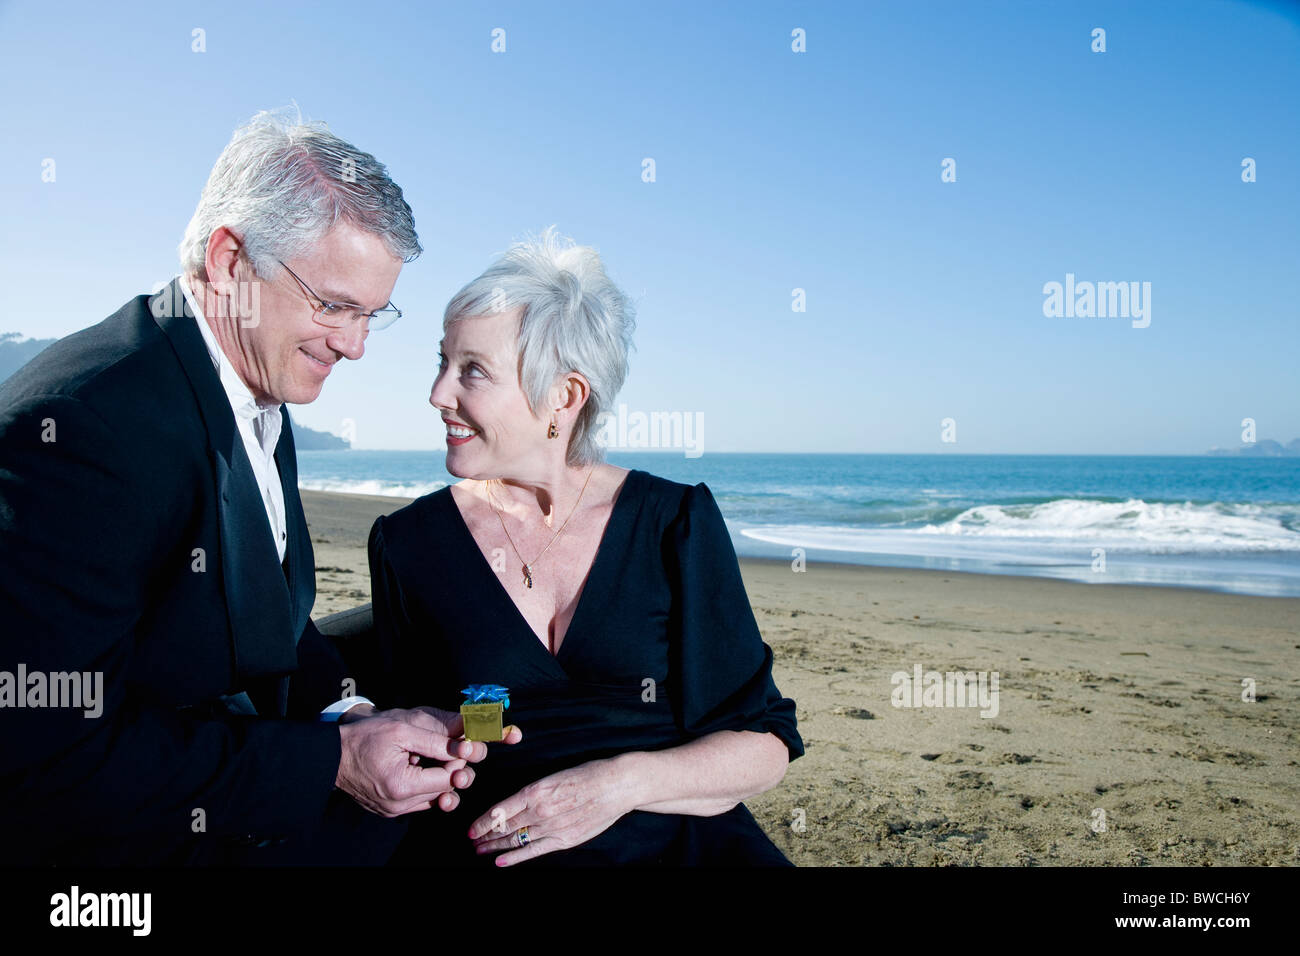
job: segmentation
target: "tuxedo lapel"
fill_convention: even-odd
[[[241,686],[257,678],[290,672],[297,667],[296,641],[303,627],[294,627],[299,615],[290,599],[289,586],[281,569],[274,541],[268,532],[265,508],[227,397],[177,280],[172,283],[150,299],[150,309],[158,326],[166,334],[192,386],[207,435],[216,486],[222,574],[237,680]],[[302,514],[297,500],[295,467],[293,500]],[[278,459],[293,460],[291,437],[288,455]],[[290,526],[290,537],[305,538]]]
[[[286,549],[286,579],[288,583],[293,612],[293,630],[295,641],[301,636],[309,618],[315,600],[315,577],[314,554],[298,488],[298,476],[296,464],[296,452],[290,416],[286,405],[281,405],[282,427],[275,454],[275,460],[282,485],[288,539]]]
[[[287,583],[290,606],[292,634],[295,644],[299,641],[310,616],[315,596],[315,576],[314,555],[297,486],[296,453],[287,406],[281,404],[282,426],[274,457],[283,493],[287,538],[282,577]],[[286,677],[268,682],[260,691],[269,705],[281,716],[286,715],[289,702],[290,678]]]

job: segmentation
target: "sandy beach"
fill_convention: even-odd
[[[1300,599],[1242,596],[1186,589],[1084,584],[1042,579],[813,563],[797,573],[788,562],[741,560],[744,579],[759,626],[775,654],[775,682],[795,702],[808,753],[791,765],[781,786],[745,802],[774,841],[797,865],[1300,865],[1300,705]],[[370,601],[365,540],[374,517],[398,509],[408,500],[303,491],[317,562],[316,618]],[[895,673],[913,674],[918,664],[922,672],[981,672],[998,675],[997,706],[895,706]]]

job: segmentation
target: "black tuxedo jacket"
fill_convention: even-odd
[[[286,560],[281,566],[256,483],[226,395],[176,280],[155,296],[138,296],[105,321],[53,344],[0,387],[0,861],[113,863],[216,862],[218,846],[302,837],[319,824],[333,789],[341,753],[338,726],[317,720],[319,710],[340,696],[345,666],[308,618],[315,594],[313,553],[299,497],[293,436],[286,412],[275,456],[283,485],[288,533]],[[93,694],[95,675],[103,675],[99,715],[69,704],[74,680],[54,675],[82,675],[81,688]],[[33,687],[33,674],[47,675],[44,702]],[[4,695],[4,671],[19,694]],[[22,666],[28,686],[15,687]]]

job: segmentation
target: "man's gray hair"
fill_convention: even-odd
[[[305,254],[340,220],[379,237],[394,256],[408,262],[421,253],[410,207],[379,161],[331,133],[324,122],[304,122],[299,111],[261,111],[236,131],[215,164],[179,248],[182,270],[206,280],[205,259],[207,242],[213,231],[224,225],[240,236],[256,274],[265,277],[275,274],[278,259],[292,259]]]
[[[597,251],[559,236],[552,225],[539,236],[515,244],[496,262],[457,293],[446,306],[443,327],[468,316],[500,314],[522,306],[518,338],[520,384],[535,416],[543,408],[548,392],[560,377],[570,372],[579,372],[590,384],[590,395],[575,421],[567,450],[567,463],[572,466],[591,465],[604,457],[596,435],[602,413],[609,411],[626,378],[635,320],[633,304],[607,276]]]

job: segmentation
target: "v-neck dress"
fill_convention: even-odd
[[[410,815],[409,832],[393,863],[415,865],[491,864],[492,854],[476,857],[466,833],[472,820],[528,784],[557,771],[630,751],[650,751],[673,747],[723,729],[771,732],[786,744],[791,760],[803,754],[793,701],[782,697],[771,677],[772,653],[760,636],[723,518],[707,485],[682,485],[635,469],[626,475],[568,629],[554,657],[524,619],[467,527],[448,487],[375,522],[368,542],[376,635],[363,683],[382,707],[429,705],[455,711],[464,697],[458,691],[471,683],[507,685],[511,694],[505,722],[519,725],[525,738],[518,746],[492,745],[455,812],[435,810]],[[527,865],[675,864],[680,865],[786,864],[742,804],[725,813],[707,817],[634,811],[580,847],[543,855]],[[504,574],[518,570],[506,560]]]

